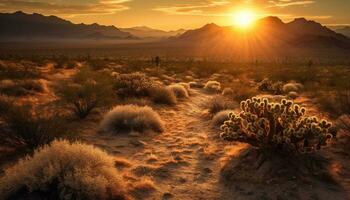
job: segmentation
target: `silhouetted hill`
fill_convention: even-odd
[[[55,16],[45,16],[36,13],[32,14],[27,14],[19,11],[14,13],[0,13],[0,25],[1,29],[0,34],[0,39],[4,40],[9,39],[24,39],[22,40],[29,39],[131,39],[136,37],[129,33],[121,31],[117,28],[113,26],[105,26],[97,24],[85,25],[87,24],[75,24],[69,21],[59,18]]]
[[[277,56],[281,55],[286,56],[292,55],[301,56],[307,56],[310,54],[318,54],[328,55],[350,53],[350,39],[342,34],[337,33],[322,25],[314,21],[310,21],[303,18],[299,18],[287,23],[285,23],[277,17],[267,17],[257,21],[253,27],[247,30],[242,30],[236,27],[221,27],[215,24],[208,24],[198,29],[190,30],[179,36],[171,38],[167,42],[168,45],[181,46],[188,48],[192,48],[194,53],[203,54],[211,54],[215,55],[226,54],[233,54],[240,57],[243,54],[248,57],[262,57]]]
[[[335,30],[335,32],[340,33],[348,37],[350,37],[350,26],[345,26],[347,27],[340,28]]]
[[[150,28],[146,26],[141,26],[137,27],[125,28],[120,28],[121,31],[127,32],[137,37],[142,38],[166,38],[174,36],[177,36],[185,32],[185,30],[184,29],[180,29],[175,31],[166,31]]]

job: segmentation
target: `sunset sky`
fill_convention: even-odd
[[[339,25],[350,24],[350,0],[52,0],[48,1],[42,0],[0,0],[0,12],[12,12],[20,10],[30,13],[36,12],[46,15],[55,15],[77,23],[97,23],[107,25],[114,25],[118,27],[128,27],[145,25],[150,27],[168,30],[196,28],[211,22],[221,25],[231,25],[233,22],[232,17],[233,13],[243,9],[253,10],[260,17],[271,15],[279,17],[285,21],[289,21],[297,17],[303,17],[317,21],[327,25]]]

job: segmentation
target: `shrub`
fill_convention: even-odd
[[[1,199],[36,199],[40,197],[51,199],[125,199],[124,186],[118,173],[114,165],[114,158],[101,150],[89,145],[84,144],[77,142],[73,143],[63,140],[59,141],[55,140],[49,145],[44,146],[36,151],[33,156],[29,156],[21,160],[15,165],[5,171],[5,176],[0,179],[0,195]]]
[[[232,110],[222,110],[218,112],[214,115],[214,116],[212,120],[212,121],[215,126],[219,126],[223,124],[225,121],[229,120],[229,114],[233,112]]]
[[[193,81],[192,81],[188,83],[191,89],[192,88],[203,88],[204,87],[203,84]]]
[[[228,101],[227,99],[221,96],[216,96],[212,98],[208,104],[209,108],[208,107],[210,115],[211,114],[215,114],[223,110],[230,109],[234,108],[236,103]]]
[[[59,92],[63,100],[70,104],[72,108],[74,113],[80,118],[86,118],[90,112],[94,109],[99,106],[109,105],[114,99],[114,94],[112,82],[111,78],[108,74],[101,72],[95,72],[88,69],[84,69],[74,77],[74,83],[69,83],[65,82],[60,85]]]
[[[10,140],[19,144],[24,144],[30,149],[36,148],[36,147],[50,142],[56,138],[64,136],[63,127],[62,129],[59,116],[52,116],[35,113],[30,106],[24,105],[17,105],[12,102],[9,98],[2,97],[0,100],[0,108],[3,107],[0,113],[0,117],[2,118],[9,130],[3,139]]]
[[[144,74],[138,73],[133,73],[131,74],[120,74],[116,77],[114,85],[114,89],[115,89],[118,96],[123,97],[140,97],[149,96],[150,89],[156,86],[156,84]]]
[[[292,92],[294,91],[290,92],[289,91],[288,96],[289,98],[294,99],[298,98],[298,96],[299,96],[297,92]]]
[[[300,91],[303,87],[301,84],[297,83],[288,83],[284,85],[283,86],[283,92],[287,93],[288,94],[290,92],[296,92]]]
[[[38,78],[41,76],[40,72],[35,66],[28,63],[26,64],[16,63],[8,62],[4,62],[4,63],[0,65],[0,79],[31,79]]]
[[[156,87],[152,89],[151,95],[152,101],[156,103],[161,104],[173,105],[177,103],[177,101],[176,97],[174,93],[171,89],[164,87]]]
[[[101,127],[104,131],[117,133],[120,132],[132,132],[130,131],[144,132],[148,130],[152,130],[156,132],[163,132],[164,128],[164,124],[157,112],[156,112],[151,108],[147,106],[142,107],[133,105],[125,105],[121,106],[117,106],[115,107],[105,115],[101,123]]]
[[[330,133],[331,123],[324,120],[320,120],[316,117],[305,117],[306,109],[284,99],[279,103],[269,103],[267,99],[253,98],[241,102],[241,112],[238,114],[230,113],[230,120],[226,121],[221,128],[224,132],[220,134],[222,138],[229,141],[240,141],[261,149],[265,149],[274,151],[289,150],[294,150],[297,152],[304,152],[318,149],[327,144],[327,141],[333,136]]]
[[[184,86],[183,87],[188,91],[186,92],[190,93],[190,89],[191,89],[190,85],[187,83],[186,83],[181,82],[177,84]]]
[[[217,81],[209,81],[205,84],[204,89],[205,89],[210,92],[219,92],[221,89],[221,84]]]
[[[240,102],[249,98],[251,98],[257,95],[258,94],[258,90],[257,92],[256,88],[252,87],[247,84],[237,84],[232,87],[234,95],[233,94],[233,99],[238,102]]]
[[[280,94],[282,94],[283,87],[283,83],[281,82],[274,82],[268,79],[264,79],[258,84],[258,88],[260,91],[267,92],[277,95]]]
[[[337,117],[344,114],[350,114],[350,89],[345,89],[347,90],[336,91],[326,92],[318,94],[316,99],[322,109],[330,113],[332,116]]]
[[[28,80],[4,80],[0,81],[0,93],[1,93],[12,96],[21,96],[28,95],[32,94],[36,92],[42,92],[47,91],[47,87],[45,83],[41,80],[30,80],[26,79]]]
[[[173,92],[177,98],[185,98],[189,97],[188,91],[186,89],[183,85],[178,84],[174,84],[167,87],[172,91],[173,91]]]
[[[222,95],[225,96],[231,96],[235,93],[234,92],[231,88],[224,88],[223,92],[222,90]]]

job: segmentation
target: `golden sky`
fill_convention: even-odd
[[[29,13],[37,12],[46,15],[55,15],[66,19],[76,23],[97,23],[107,25],[113,25],[120,27],[147,26],[167,30],[173,30],[181,28],[187,29],[200,27],[207,23],[216,23],[220,25],[232,25],[232,14],[238,10],[247,9],[252,10],[262,17],[270,15],[277,16],[285,21],[289,21],[297,17],[304,17],[308,19],[315,20],[326,25],[338,25],[350,24],[350,0],[53,0],[49,1],[41,0],[0,0],[0,12],[12,12],[20,10]]]

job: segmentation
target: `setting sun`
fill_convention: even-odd
[[[241,28],[245,28],[243,29],[250,27],[253,23],[255,19],[255,13],[249,10],[241,10],[243,11],[239,11],[233,14],[233,18],[234,24],[235,25]]]

